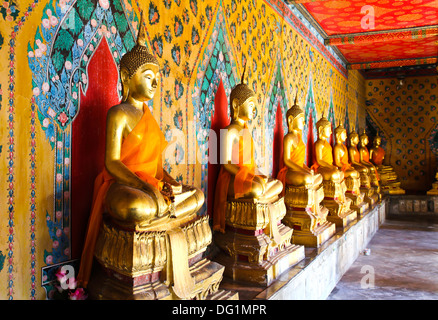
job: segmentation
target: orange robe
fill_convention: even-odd
[[[341,162],[342,166],[341,170],[344,172],[352,168],[352,167],[349,162],[348,150],[346,146],[342,144],[342,145],[344,152],[343,157],[342,155]]]
[[[379,166],[382,165],[385,154],[385,150],[381,147],[378,147],[377,152],[373,152],[372,160],[375,164]]]
[[[290,152],[289,159],[292,162],[302,167],[304,166],[306,151],[306,146],[302,140],[302,138],[300,134],[298,137],[298,143],[297,147]],[[284,195],[285,191],[287,170],[290,169],[286,166],[284,166],[279,172],[277,176],[277,179],[283,183],[283,189],[281,195],[282,196]]]
[[[328,163],[333,164],[333,154],[331,145],[325,140],[323,140],[324,144],[324,146],[322,156],[322,160]],[[317,161],[317,159],[313,165],[312,165],[311,169],[313,169],[316,174],[318,172],[318,168],[321,167]]]
[[[163,151],[168,144],[156,121],[146,104],[144,104],[143,111],[143,116],[135,127],[123,141],[121,149],[121,160],[127,167],[144,181],[161,190],[163,185],[163,171],[161,157]],[[116,180],[104,169],[97,177],[94,184],[93,204],[88,224],[88,228],[85,242],[81,258],[79,273],[77,279],[82,286],[86,288],[91,273],[94,251],[96,242],[102,221],[102,217],[104,210],[104,204],[105,196],[110,186]]]
[[[365,148],[363,148],[367,151],[364,154],[363,161],[368,163],[372,165],[372,163],[368,160],[370,160],[369,155],[369,153],[367,149]],[[375,174],[378,181],[380,180],[378,173],[376,168],[374,167]]]
[[[234,178],[234,191],[236,199],[240,198],[251,190],[253,181],[255,174],[254,143],[246,124],[244,125],[243,136],[239,137],[238,149],[238,153],[235,152],[233,147],[232,163],[238,165],[239,169]],[[225,233],[225,213],[229,184],[231,179],[231,175],[221,164],[221,168],[218,177],[215,194],[213,216],[213,230],[218,230]],[[246,148],[244,142],[250,141],[250,149],[246,145]]]

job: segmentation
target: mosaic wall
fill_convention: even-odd
[[[256,161],[269,174],[272,169],[272,135],[277,107],[281,106],[283,116],[296,96],[313,125],[305,130],[316,138],[314,125],[323,113],[335,124],[343,121],[348,126],[364,125],[364,80],[357,71],[347,71],[341,60],[324,44],[322,39],[295,9],[287,8],[281,0],[224,0],[220,1],[190,0],[139,1],[131,0],[24,0],[20,1],[4,0],[0,6],[0,170],[4,178],[0,180],[1,197],[0,258],[0,299],[44,299],[50,289],[51,269],[45,268],[79,257],[72,255],[72,245],[80,243],[88,212],[72,212],[72,204],[86,201],[72,193],[73,159],[88,155],[84,149],[74,149],[81,134],[88,140],[94,122],[86,126],[80,120],[81,113],[100,121],[99,115],[121,97],[117,69],[120,57],[133,46],[139,22],[140,10],[144,12],[149,48],[155,53],[162,67],[159,90],[149,106],[169,141],[173,141],[165,156],[165,167],[177,180],[198,186],[207,194],[207,141],[216,90],[221,80],[227,94],[240,78],[244,64],[247,64],[249,85],[256,91],[258,104],[256,117],[251,123],[254,138],[259,146]],[[84,103],[92,97],[101,98],[97,87],[100,83],[112,102],[95,102],[100,106],[90,110]],[[103,63],[102,74],[95,74],[97,62]],[[81,230],[71,228],[74,220],[80,221]],[[107,75],[115,81],[107,81]]]
[[[397,78],[374,80],[366,80],[367,114],[367,121],[371,126],[373,131],[380,131],[385,143],[386,154],[384,162],[393,166],[400,179],[402,188],[412,192],[424,192],[430,189],[435,176],[436,168],[436,156],[438,156],[438,113],[437,109],[438,105],[437,99],[438,95],[437,76],[425,76],[423,77],[409,77],[405,79],[405,84],[401,87]]]

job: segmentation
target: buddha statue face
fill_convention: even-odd
[[[332,133],[332,131],[330,123],[326,123],[318,127],[318,132],[320,140],[321,139],[325,139],[329,138]]]
[[[254,118],[255,112],[255,103],[256,101],[254,96],[251,96],[242,104],[238,107],[237,104],[236,98],[233,102],[233,107],[236,113],[237,110],[237,117],[245,121],[248,121]]]
[[[294,130],[302,131],[304,128],[305,123],[304,118],[304,113],[301,113],[294,117],[292,115],[288,116],[287,123],[288,121],[288,128],[289,132],[293,131]]]
[[[340,130],[335,130],[336,142],[339,143],[343,143],[345,142],[347,138],[347,134],[345,129],[338,129]]]
[[[365,147],[367,146],[368,142],[368,136],[364,134],[362,134],[359,139],[360,145],[360,146]]]
[[[373,142],[376,147],[381,145],[381,138],[378,136],[375,137]]]
[[[133,74],[131,78],[128,77],[126,69],[121,69],[121,76],[124,87],[128,88],[128,95],[138,101],[146,102],[153,99],[158,84],[159,72],[159,67],[154,64],[146,64],[140,67],[139,67],[137,71]]]
[[[351,146],[356,147],[359,142],[359,137],[357,133],[353,132],[354,133],[350,133],[349,140]]]

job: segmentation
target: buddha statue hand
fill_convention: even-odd
[[[144,192],[153,198],[151,199],[154,199],[157,206],[157,210],[156,213],[157,217],[161,217],[165,215],[169,210],[169,205],[171,202],[166,201],[166,199],[164,195],[157,189],[153,187],[150,187],[143,191],[146,191]]]
[[[169,183],[165,182],[163,182],[163,189],[162,187],[161,193],[164,197],[165,198],[169,199],[169,201],[173,203],[175,200],[174,192],[172,187]]]

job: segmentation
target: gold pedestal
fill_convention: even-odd
[[[365,192],[361,192],[361,185],[360,178],[347,177],[345,180],[345,184],[347,189],[345,195],[352,200],[350,208],[356,211],[358,217],[362,217],[369,208],[369,204],[364,200],[365,196]]]
[[[381,179],[380,182],[381,192],[384,194],[396,195],[400,195],[405,194],[405,190],[400,187],[401,183],[401,182],[398,181],[397,176],[393,170],[389,169],[383,169],[381,166],[377,168]]]
[[[368,209],[370,210],[372,209],[376,206],[379,199],[379,195],[375,194],[375,190],[371,185],[370,177],[368,174],[362,173],[360,175],[360,181],[361,183],[360,190],[364,195],[364,200],[368,205]],[[366,211],[358,216],[362,218],[367,212],[368,211]]]
[[[434,182],[433,184],[432,182],[432,189],[428,191],[427,190],[427,195],[438,195],[438,182]]]
[[[322,184],[318,185],[297,187],[290,185],[285,185],[285,201],[287,212],[282,222],[294,230],[292,240],[293,243],[311,247],[318,247],[334,235],[336,231],[336,227],[333,223],[326,221],[329,210],[320,204],[324,197],[324,193]]]
[[[261,285],[269,285],[284,271],[304,259],[304,247],[291,244],[293,230],[281,223],[286,211],[283,197],[269,203],[259,202],[254,199],[228,200],[225,217],[226,225],[225,233],[216,232],[214,236],[216,245],[222,250],[215,258],[216,261],[225,266],[224,275],[234,280],[255,283]]]
[[[92,276],[88,285],[90,299],[121,299],[125,300],[136,299],[181,299],[173,289],[172,277],[169,273],[171,256],[171,246],[168,234],[169,230],[152,230],[146,231],[126,230],[113,223],[109,218],[105,217],[97,240],[94,254],[95,260]],[[188,263],[189,273],[194,282],[193,290],[183,299],[206,299],[211,296],[215,296],[223,276],[224,267],[215,262],[203,258],[203,254],[212,239],[208,216],[200,217],[193,214],[179,220],[174,218],[167,225],[172,230],[177,230],[180,236],[187,241],[187,256],[184,263]],[[221,294],[221,297],[236,298],[234,293]]]
[[[336,227],[344,228],[346,227],[357,218],[357,213],[350,208],[352,200],[345,196],[346,188],[345,181],[339,182],[335,181],[323,180],[324,197],[323,204],[329,211],[329,215],[327,216],[327,220],[336,224]]]

